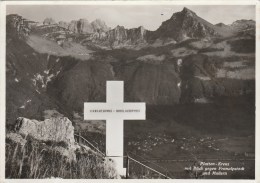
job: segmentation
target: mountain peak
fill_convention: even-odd
[[[184,7],[182,11],[181,12],[181,13],[189,15],[196,15],[196,13],[189,9],[185,7]]]
[[[173,14],[171,18],[172,19],[176,19],[178,17],[193,17],[194,16],[195,18],[196,14],[196,13],[189,9],[185,7],[184,7],[182,11],[174,13]]]
[[[207,38],[223,36],[228,36],[232,34],[230,30],[225,29],[225,30],[220,27],[214,25],[200,17],[194,12],[188,8],[184,7],[182,11],[174,13],[170,19],[163,22],[161,26],[154,32],[156,33],[152,33],[151,39],[157,39],[158,37],[171,38],[178,42],[186,39],[193,38]]]

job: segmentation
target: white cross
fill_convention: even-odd
[[[120,175],[125,175],[127,171],[123,167],[123,158],[124,152],[123,143],[124,145],[123,136],[124,128],[123,124],[123,120],[145,120],[146,116],[145,109],[145,103],[130,103],[128,102],[124,103],[124,91],[123,89],[124,85],[123,81],[107,81],[106,95],[107,95],[106,99],[106,103],[96,103],[90,102],[84,103],[84,120],[106,120],[106,156],[112,159],[116,163],[116,168]]]

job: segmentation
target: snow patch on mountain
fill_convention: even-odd
[[[148,55],[145,55],[137,58],[138,61],[141,61],[145,63],[149,63],[158,64],[162,63],[165,59],[166,57],[165,55],[161,55],[157,56],[152,54]]]

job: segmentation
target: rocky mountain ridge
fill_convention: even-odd
[[[210,40],[216,38],[223,38],[233,36],[241,32],[250,31],[250,35],[254,34],[255,21],[251,20],[237,20],[230,25],[226,25],[222,23],[214,25],[201,18],[194,12],[185,7],[181,12],[174,13],[170,19],[163,22],[161,26],[156,31],[150,31],[141,26],[137,28],[127,29],[119,25],[112,29],[107,26],[105,22],[99,19],[90,22],[86,19],[73,20],[70,22],[61,21],[57,23],[51,18],[47,18],[43,21],[44,26],[35,27],[31,32],[46,36],[46,32],[49,38],[59,41],[65,39],[78,40],[77,36],[80,38],[80,42],[82,42],[86,45],[94,45],[103,48],[137,48],[139,49],[147,46],[154,45],[160,46],[168,44],[172,44],[189,39],[206,39]],[[52,28],[46,30],[44,34],[42,31],[51,26]],[[27,28],[27,33],[31,28]]]
[[[86,19],[81,19],[77,20],[73,20],[70,22],[66,22],[62,21],[58,22],[58,25],[71,31],[75,33],[84,34],[91,34],[97,32],[105,32],[109,30],[110,28],[107,26],[105,22],[99,19],[93,20],[95,21],[90,22]]]

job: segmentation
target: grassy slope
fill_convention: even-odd
[[[32,179],[60,178],[67,179],[103,179],[116,178],[116,174],[113,166],[109,162],[105,162],[103,158],[97,155],[90,152],[87,154],[81,154],[80,152],[76,152],[77,157],[75,161],[70,162],[58,152],[53,149],[56,145],[52,145],[48,146],[46,142],[39,142],[27,137],[27,143],[23,146],[15,143],[7,139],[6,142],[6,160],[5,162],[6,178],[19,179],[23,178]]]

